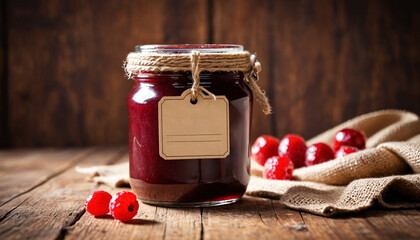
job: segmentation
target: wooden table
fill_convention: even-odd
[[[128,159],[127,149],[122,147],[110,147],[106,148],[68,149],[4,150],[0,152],[0,239],[170,239],[295,239],[420,239],[420,213],[419,209],[405,210],[392,210],[376,209],[357,214],[347,215],[335,218],[326,218],[285,208],[278,201],[258,198],[246,197],[236,204],[221,207],[182,209],[157,207],[141,204],[138,215],[128,223],[122,223],[109,216],[96,218],[85,212],[84,203],[88,195],[99,188],[114,193],[122,190],[85,181],[85,176],[76,173],[74,169],[76,165],[85,166],[122,162]]]

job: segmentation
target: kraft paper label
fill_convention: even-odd
[[[160,156],[166,160],[192,159],[225,158],[230,154],[229,123],[229,102],[225,96],[216,96],[216,100],[200,92],[195,102],[191,102],[191,90],[189,89],[183,92],[181,96],[175,96],[163,97],[159,102],[159,109],[158,113],[159,125],[159,148]]]

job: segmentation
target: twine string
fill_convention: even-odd
[[[204,92],[215,100],[216,100],[216,96],[212,93],[200,85],[200,76],[199,76],[201,71],[199,67],[200,56],[200,52],[196,51],[192,51],[191,54],[191,69],[193,81],[193,84],[191,89],[192,95],[191,97],[194,102],[197,98],[200,91]]]
[[[271,112],[271,107],[265,94],[257,84],[256,82],[259,80],[259,73],[261,72],[262,68],[260,62],[256,60],[256,56],[257,55],[254,54],[250,55],[250,61],[252,65],[252,66],[248,72],[249,73],[245,75],[245,81],[248,85],[253,93],[257,102],[261,105],[262,109],[262,111],[266,114],[270,114]]]
[[[200,85],[200,74],[202,71],[215,72],[219,71],[232,72],[243,72],[244,76],[244,80],[247,84],[252,92],[255,99],[261,106],[264,113],[271,114],[271,107],[265,94],[259,87],[256,82],[261,71],[261,64],[256,59],[256,55],[245,51],[233,53],[201,53],[198,51],[193,51],[189,54],[173,54],[151,53],[133,52],[128,55],[124,67],[126,73],[129,78],[142,71],[153,72],[164,72],[191,71],[193,80],[191,91],[191,97],[194,102],[197,98],[199,93],[203,92],[209,96],[216,100],[216,96],[212,93]]]

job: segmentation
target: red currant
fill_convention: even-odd
[[[287,134],[280,142],[278,152],[280,156],[285,156],[290,158],[296,168],[299,168],[305,166],[305,153],[307,149],[307,147],[304,139],[301,137],[297,135],[291,134]]]
[[[139,208],[139,204],[137,200],[137,196],[134,193],[126,191],[122,191],[113,196],[111,201],[109,205],[109,208],[113,217],[123,222],[130,220],[137,214]]]
[[[279,141],[277,138],[271,136],[265,135],[261,135],[263,136],[258,137],[253,145],[251,149],[251,157],[258,163],[263,166],[268,158],[278,155],[278,151]]]
[[[275,156],[268,159],[267,160],[264,166],[264,170],[263,174],[265,178],[270,179],[291,180],[294,168],[294,166],[290,158],[283,156],[282,157],[278,156]]]
[[[305,162],[306,166],[310,166],[324,162],[334,159],[334,153],[333,151],[327,144],[323,143],[317,143],[312,145],[307,149],[306,154],[306,158]]]
[[[99,216],[106,215],[109,211],[109,204],[111,200],[112,196],[107,192],[103,191],[96,191],[90,195],[87,199],[85,203],[85,207],[86,211],[95,216]]]
[[[340,148],[335,154],[335,158],[343,157],[347,155],[358,151],[358,149],[354,147],[344,146]]]
[[[364,134],[364,133],[354,129],[347,128],[341,130],[336,133],[333,142],[333,147],[334,151],[338,151],[342,146],[349,146],[354,147],[359,149],[363,149],[365,148],[366,138]]]

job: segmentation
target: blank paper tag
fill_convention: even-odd
[[[224,158],[230,154],[229,127],[229,102],[225,96],[217,96],[215,101],[211,96],[204,95],[201,91],[198,96],[195,104],[191,103],[191,90],[189,89],[183,92],[181,96],[175,96],[163,97],[159,102],[159,148],[160,156],[166,160],[187,159]]]

